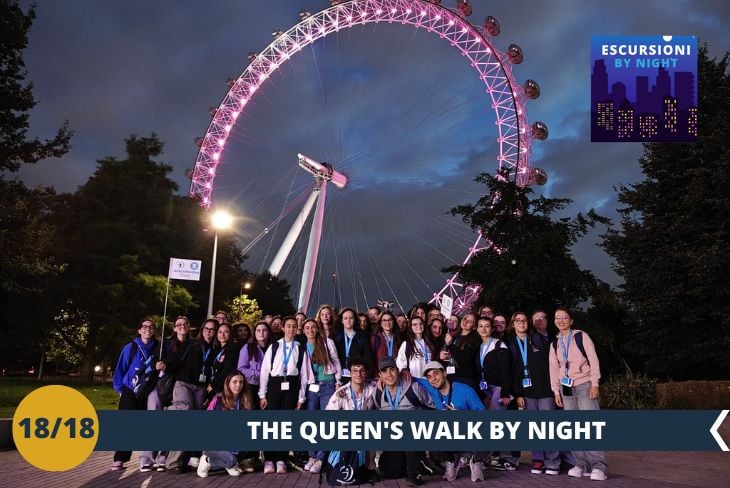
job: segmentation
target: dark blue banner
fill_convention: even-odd
[[[568,450],[679,451],[728,450],[717,431],[728,411],[601,411],[416,411],[412,412],[360,411],[99,411],[99,437],[96,450],[377,450],[434,450],[438,451],[503,450]]]

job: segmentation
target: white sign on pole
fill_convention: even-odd
[[[201,266],[202,261],[198,260],[190,260],[175,258],[170,258],[170,264],[168,278],[173,279],[198,281],[200,280]]]
[[[452,313],[453,304],[453,300],[449,295],[443,294],[441,300],[441,308],[440,310],[442,315],[444,316],[445,320],[447,320],[451,317]]]

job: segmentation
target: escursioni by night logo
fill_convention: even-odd
[[[591,51],[592,72],[591,77],[591,142],[693,142],[697,140],[698,130],[697,87],[697,42],[695,36],[593,36]]]

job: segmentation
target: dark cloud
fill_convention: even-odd
[[[331,301],[330,271],[338,270],[343,301],[364,305],[363,290],[370,300],[379,296],[398,296],[404,306],[440,287],[439,269],[461,259],[472,234],[457,220],[443,215],[452,205],[476,201],[482,189],[472,181],[477,172],[495,170],[496,134],[489,98],[464,59],[438,37],[395,24],[346,29],[296,56],[271,77],[235,126],[216,179],[216,200],[247,216],[239,232],[243,245],[264,229],[311,182],[295,167],[297,151],[334,163],[352,179],[350,189],[330,192],[327,229],[322,242],[322,272],[315,288],[317,300]],[[34,133],[47,137],[67,117],[76,133],[71,153],[59,161],[45,161],[20,173],[29,184],[50,184],[62,191],[71,191],[85,182],[100,157],[123,154],[123,139],[130,134],[158,133],[167,145],[163,160],[170,162],[183,192],[189,186],[183,172],[195,163],[194,137],[203,135],[210,121],[207,108],[217,105],[227,90],[225,79],[238,76],[247,64],[248,51],[260,51],[272,40],[270,31],[293,26],[302,7],[315,12],[329,4],[324,1],[213,2],[133,1],[118,3],[71,0],[41,3],[25,58],[39,104],[32,118]],[[576,201],[567,214],[594,208],[615,219],[616,197],[612,187],[640,179],[637,161],[642,149],[638,144],[590,144],[588,122],[590,61],[589,50],[591,35],[696,34],[717,55],[727,48],[726,31],[730,14],[724,2],[635,2],[587,3],[575,1],[500,3],[474,1],[473,22],[480,23],[487,14],[497,16],[503,29],[495,44],[500,50],[515,41],[525,50],[525,64],[515,67],[516,79],[534,78],[542,87],[542,98],[529,103],[529,120],[544,120],[550,128],[550,139],[533,147],[533,164],[547,169],[551,182],[539,191]],[[618,283],[607,256],[597,249],[595,235],[575,247],[580,263],[611,283]],[[250,254],[251,269],[265,267],[277,249],[276,241],[265,239]],[[305,244],[297,245],[285,274],[295,285]],[[281,238],[297,213],[296,209],[271,233]]]

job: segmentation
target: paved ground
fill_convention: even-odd
[[[205,479],[198,478],[193,472],[181,475],[170,473],[140,473],[134,456],[129,468],[122,472],[110,472],[112,454],[105,452],[95,452],[88,460],[75,470],[59,473],[44,472],[27,464],[16,451],[2,451],[0,455],[1,476],[0,487],[24,487],[61,488],[84,487],[169,488],[210,488],[239,487],[246,486],[260,488],[298,487],[319,487],[318,476],[294,472],[284,475],[247,474],[235,479],[226,474],[212,475]],[[606,488],[624,487],[675,488],[689,487],[724,488],[730,486],[730,453],[642,452],[613,452],[607,454],[610,472],[609,479],[597,485]],[[518,471],[507,473],[488,470],[486,481],[475,484],[470,481],[468,470],[454,483],[445,482],[435,477],[427,478],[426,487],[518,487],[563,488],[596,486],[597,482],[586,479],[570,478],[563,474],[559,476],[531,475],[527,464],[522,464]],[[405,488],[405,480],[389,480],[372,487]]]

